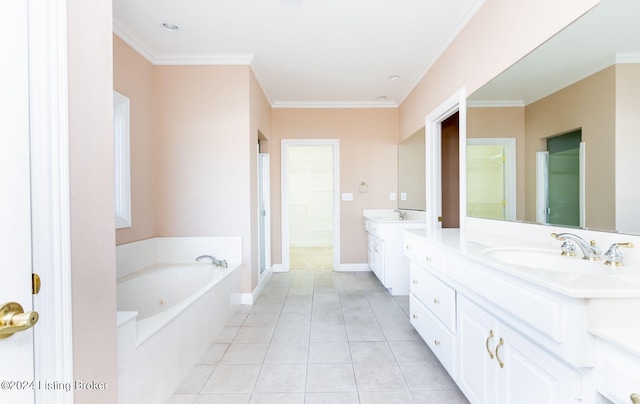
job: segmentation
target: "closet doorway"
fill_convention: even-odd
[[[315,270],[332,270],[337,266],[339,254],[339,204],[337,188],[338,180],[338,140],[304,139],[282,140],[282,218],[283,248],[282,255],[284,270],[310,269]]]

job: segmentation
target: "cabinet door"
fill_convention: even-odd
[[[498,376],[499,380],[499,403],[510,404],[537,404],[541,403],[556,404],[575,403],[580,402],[581,394],[580,375],[575,371],[544,350],[511,329],[503,326],[499,331],[498,345],[495,356],[498,364],[502,363],[502,367],[499,366]]]
[[[476,404],[482,403],[491,404],[496,403],[497,379],[496,374],[498,365],[495,359],[495,348],[498,340],[497,331],[497,321],[486,312],[458,294],[458,335],[459,347],[458,352],[459,386],[471,403]]]

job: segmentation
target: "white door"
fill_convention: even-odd
[[[24,0],[3,0],[0,4],[0,14],[4,17],[0,29],[0,121],[2,132],[0,136],[0,187],[2,194],[0,205],[0,245],[2,249],[2,262],[0,286],[0,304],[15,302],[23,306],[25,311],[32,310],[31,279],[31,239],[29,134],[28,41],[28,2]],[[29,329],[0,340],[0,402],[18,404],[34,402],[34,379],[33,330]]]

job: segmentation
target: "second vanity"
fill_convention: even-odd
[[[410,261],[410,321],[467,397],[471,403],[547,403],[640,404],[640,267],[636,262],[616,269],[603,264],[560,255],[560,242],[552,240],[545,228],[546,239],[538,241],[520,240],[476,230],[441,229],[432,231],[406,230],[404,236],[404,252]]]

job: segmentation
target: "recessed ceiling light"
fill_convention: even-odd
[[[388,79],[393,81],[401,79],[399,75],[390,75],[392,76],[388,76]]]
[[[386,96],[378,96],[377,99],[379,101],[384,101],[388,99],[388,97]]]
[[[163,23],[162,26],[163,29],[169,32],[174,33],[179,31],[179,27],[176,25],[168,23]]]

